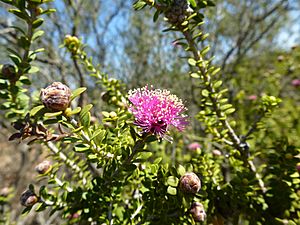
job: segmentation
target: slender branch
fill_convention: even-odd
[[[217,99],[213,96],[216,92],[211,83],[208,77],[206,76],[207,72],[207,66],[199,52],[198,48],[192,37],[192,35],[189,30],[182,32],[185,37],[189,45],[190,50],[191,50],[196,61],[201,61],[202,65],[197,67],[198,68],[202,75],[205,83],[207,84],[206,86],[207,90],[212,94],[209,97],[213,105],[214,111],[215,109],[216,114],[219,118],[223,117],[222,113],[219,107]],[[228,130],[228,134],[234,146],[238,149],[240,149],[240,140],[233,129],[230,125],[228,121],[226,119],[224,120],[220,120],[220,121],[224,127]]]
[[[86,178],[84,178],[82,171],[82,169],[75,164],[72,160],[68,159],[68,157],[56,147],[53,143],[49,141],[50,142],[46,142],[46,146],[56,155],[59,156],[60,159],[65,162],[65,164],[75,171],[79,176],[79,178],[83,180],[83,184],[86,184]]]

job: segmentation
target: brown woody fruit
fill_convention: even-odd
[[[63,111],[67,109],[69,107],[71,98],[71,91],[68,86],[65,85],[59,82],[53,82],[51,85],[46,88],[41,90],[40,98],[43,103],[47,108],[52,110],[53,111]]]
[[[38,198],[35,193],[31,190],[27,190],[22,193],[20,198],[20,202],[23,206],[30,207],[37,203],[38,202]]]
[[[14,66],[10,64],[4,64],[1,69],[0,78],[6,79],[12,81],[17,81],[17,75],[16,70]]]
[[[181,190],[182,191],[186,193],[195,194],[200,190],[201,186],[201,182],[199,178],[195,173],[191,172],[187,173],[180,178],[179,187]]]
[[[194,221],[199,222],[203,222],[206,218],[206,212],[205,214],[204,208],[202,204],[197,202],[194,202],[191,207],[190,209],[190,213],[191,213],[194,220]]]

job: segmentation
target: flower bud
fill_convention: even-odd
[[[246,98],[249,100],[253,101],[257,100],[257,95],[250,95]]]
[[[222,154],[223,153],[219,150],[217,149],[213,149],[215,150],[212,150],[212,154],[215,156],[221,156]]]
[[[190,213],[192,214],[193,219],[197,222],[203,222],[206,218],[206,214],[204,210],[204,208],[202,204],[197,202],[194,202],[191,207],[190,209]]]
[[[10,191],[8,187],[5,187],[1,189],[0,192],[0,196],[7,197],[9,195]]]
[[[296,168],[299,174],[300,174],[300,164],[299,162],[296,166]]]
[[[64,41],[64,43],[68,50],[72,52],[73,54],[77,53],[78,50],[81,44],[79,39],[76,36],[66,35]]]
[[[194,143],[190,143],[188,146],[188,149],[192,151],[195,151],[201,148],[201,145],[197,142],[192,142]]]
[[[71,90],[65,85],[59,82],[55,82],[46,88],[41,90],[40,98],[43,103],[47,108],[52,110],[55,111],[62,111],[68,108],[70,104],[71,94]]]
[[[180,178],[179,187],[183,192],[188,193],[195,194],[200,190],[201,186],[201,182],[199,178],[195,173],[191,172],[190,172],[188,173],[187,173]]]
[[[35,193],[31,190],[27,190],[23,192],[20,198],[20,202],[23,206],[30,207],[37,203],[38,202],[38,198]]]
[[[17,75],[16,70],[14,66],[10,64],[4,64],[2,67],[0,77],[4,79],[7,79],[11,81],[16,81]]]
[[[282,62],[284,60],[284,56],[283,55],[279,55],[277,58],[278,63],[279,62]]]
[[[50,161],[46,160],[38,164],[35,168],[36,171],[40,174],[45,174],[51,170],[52,169],[52,165]]]
[[[291,85],[292,83],[292,86],[296,87],[300,86],[300,79],[296,79],[292,80]]]

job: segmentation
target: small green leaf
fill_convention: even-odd
[[[35,32],[32,37],[32,41],[36,40],[37,39],[43,35],[44,33],[44,31],[43,30],[39,30]]]
[[[181,176],[183,176],[186,172],[185,168],[181,165],[178,165],[177,169],[177,173]]]
[[[23,75],[23,77],[22,75],[19,79],[20,82],[26,85],[31,85],[31,81],[27,78],[29,77]]]
[[[213,84],[213,86],[216,90],[218,88],[222,85],[222,81],[220,80],[216,82]]]
[[[74,149],[75,152],[80,152],[80,153],[84,152],[89,151],[90,147],[83,144],[79,144],[75,146]]]
[[[81,87],[77,89],[76,89],[72,92],[71,101],[77,97],[85,91],[86,91],[87,88],[85,87]]]
[[[138,157],[138,159],[148,160],[152,155],[154,153],[150,152],[141,152]]]
[[[41,110],[45,108],[44,105],[41,105],[37,106],[32,109],[31,108],[30,115],[30,116],[34,116]]]
[[[74,115],[80,113],[81,109],[81,107],[76,107],[76,108],[66,113],[68,116]]]
[[[189,75],[193,78],[197,78],[196,79],[200,78],[200,75],[197,73],[192,73]]]
[[[19,65],[21,62],[22,61],[21,58],[20,58],[16,55],[10,54],[9,57],[16,65]]]
[[[195,0],[188,0],[192,6],[193,7],[197,7],[197,4]]]
[[[39,68],[35,66],[31,66],[27,73],[32,74],[33,73],[37,73],[39,70]]]
[[[18,17],[24,20],[28,20],[29,19],[29,15],[25,12],[27,11],[22,11],[18,9],[9,9],[8,11],[12,13]]]
[[[156,22],[160,14],[160,12],[161,11],[157,10],[154,15],[153,18],[153,22]]]
[[[101,128],[99,129],[97,129],[92,135],[91,140],[94,140],[92,139],[97,138],[99,141],[99,139],[103,139],[106,133],[106,131]]]
[[[41,14],[48,14],[56,12],[56,9],[46,9],[48,10],[44,10]]]
[[[231,114],[236,111],[235,110],[234,108],[230,108],[226,110],[225,113],[225,114],[229,115],[227,114]]]
[[[167,183],[169,186],[176,187],[178,186],[179,179],[177,177],[173,176],[169,176],[167,179]]]
[[[169,186],[168,185],[167,192],[168,194],[173,195],[177,195],[177,189],[173,187]]]
[[[188,62],[191,66],[195,66],[197,62],[196,61],[195,59],[191,58],[190,59],[189,57]]]
[[[106,111],[103,111],[101,112],[104,117],[109,118],[110,117],[110,113]]]
[[[33,22],[32,27],[35,29],[42,25],[42,24],[44,21],[44,19],[43,18],[39,18],[37,19]]]
[[[55,112],[45,113],[45,115],[43,116],[50,118],[50,117],[54,117],[58,116],[62,114],[62,111],[58,111],[60,112]]]
[[[83,115],[90,111],[90,109],[94,106],[91,104],[87,104],[89,105],[84,106],[82,110],[81,111],[80,116],[85,116]]]
[[[207,97],[209,96],[209,91],[205,89],[201,91],[202,96]]]

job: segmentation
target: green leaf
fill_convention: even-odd
[[[202,96],[206,97],[210,96],[208,95],[210,94],[208,90],[205,89],[201,91]]]
[[[37,53],[45,51],[45,49],[44,48],[40,48],[33,51],[30,51],[30,52],[29,56],[33,55]]]
[[[10,48],[7,48],[7,51],[11,53],[13,53],[11,54],[18,56],[21,60],[21,56],[18,54],[20,53],[18,53],[14,50]]]
[[[160,14],[160,12],[161,11],[157,10],[154,15],[153,18],[153,22],[156,22]]]
[[[137,1],[136,4],[135,2],[133,6],[135,10],[140,10],[144,8],[147,4],[143,1],[139,1],[141,0]]]
[[[87,88],[85,87],[81,87],[79,88],[78,88],[73,91],[72,92],[71,101],[77,97],[82,93],[85,91],[86,91]]]
[[[44,10],[41,14],[48,14],[56,12],[56,9],[46,9],[48,10]]]
[[[81,107],[77,107],[71,111],[70,111],[66,114],[69,116],[74,115],[80,113],[81,109]]]
[[[9,57],[17,66],[21,63],[21,60],[22,62],[21,58],[20,58],[16,55],[10,54]]]
[[[88,128],[90,124],[90,114],[89,110],[94,106],[91,104],[89,104],[85,106],[81,111],[79,117],[80,115],[80,121],[83,127],[84,125],[84,128]]]
[[[168,194],[173,195],[177,195],[177,189],[173,187],[169,186],[168,185],[167,192]]]
[[[188,0],[192,6],[193,7],[197,7],[197,4],[195,0]]]
[[[33,73],[37,73],[39,71],[39,67],[33,66],[31,66],[27,73],[32,74]]]
[[[33,22],[32,27],[35,29],[42,25],[44,21],[44,19],[43,18],[39,18],[37,19]]]
[[[31,85],[31,81],[27,78],[29,77],[23,75],[23,77],[22,75],[19,79],[20,82],[26,85]]]
[[[37,106],[30,110],[30,116],[34,116],[41,110],[45,108],[44,105],[41,105]]]
[[[13,0],[0,0],[3,2],[9,4],[13,4],[12,1]]]
[[[193,78],[198,79],[200,78],[200,75],[197,73],[192,73],[189,75]]]
[[[50,118],[50,117],[54,117],[58,116],[62,114],[62,111],[58,111],[60,112],[55,112],[45,113],[45,115],[43,116]]]
[[[81,152],[79,153],[85,152],[90,150],[90,147],[83,144],[79,144],[75,146],[74,149],[75,152]]]
[[[233,107],[232,106],[231,104],[225,104],[227,105],[223,105],[219,108],[222,110],[226,110]]]
[[[9,9],[8,11],[12,13],[18,17],[22,19],[27,21],[29,19],[29,15],[24,11],[22,11],[18,9]]]
[[[94,106],[91,104],[87,104],[89,105],[84,106],[81,111],[80,116],[84,116],[86,113],[90,111],[90,109]]]
[[[140,159],[147,160],[154,154],[151,152],[141,152],[138,156],[137,158]]]
[[[32,37],[32,41],[36,40],[37,39],[43,35],[44,33],[44,31],[43,30],[39,30],[35,32],[34,33]]]
[[[104,137],[106,133],[106,131],[101,128],[97,129],[92,135],[91,140],[93,140],[95,138],[102,140]]]
[[[177,173],[181,176],[183,176],[186,172],[185,168],[181,165],[178,165],[177,169]]]
[[[210,49],[210,48],[211,47],[207,46],[202,50],[201,49],[200,54],[203,56],[205,56],[208,52]]]
[[[216,82],[213,84],[213,86],[216,90],[218,88],[222,85],[222,81],[220,80]]]
[[[226,110],[225,113],[226,115],[227,113],[227,115],[232,113],[236,111],[235,110],[234,108],[230,108]]]
[[[195,59],[191,58],[190,59],[189,57],[188,62],[191,66],[196,66],[196,62],[197,63]]]
[[[29,49],[30,43],[27,37],[23,36],[21,36],[17,41],[18,46],[22,47],[24,49]]]
[[[169,186],[176,187],[178,186],[179,179],[177,177],[173,176],[169,176],[167,179],[167,183]]]

